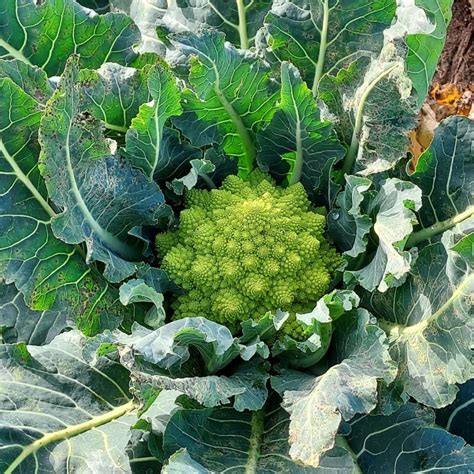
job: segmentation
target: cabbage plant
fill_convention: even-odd
[[[473,472],[474,468],[473,429],[472,297],[474,286],[473,121],[456,115],[440,123],[429,146],[415,162],[408,152],[409,138],[433,77],[451,16],[451,1],[325,0],[5,0],[0,7],[0,471],[5,474],[38,472],[293,473]]]

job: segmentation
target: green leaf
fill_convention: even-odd
[[[415,116],[426,95],[445,37],[451,0],[442,0],[441,4],[433,0],[420,0],[413,4],[400,4],[397,9],[395,0],[380,0],[369,2],[363,0],[351,1],[317,0],[310,2],[303,0],[282,0],[275,3],[267,17],[262,34],[263,40],[258,42],[259,50],[271,61],[289,60],[300,68],[315,97],[322,99],[328,107],[327,116],[335,120],[337,132],[349,149],[343,167],[343,172],[350,175],[354,170],[366,175],[378,173],[393,168],[405,155],[409,143],[408,134],[416,125]]]
[[[254,134],[270,120],[277,98],[277,86],[270,78],[270,72],[267,66],[252,53],[241,51],[224,42],[224,34],[214,31],[195,34],[185,33],[173,36],[173,42],[178,50],[189,57],[190,67],[189,81],[192,89],[183,91],[183,106],[185,113],[182,120],[174,120],[187,136],[207,134],[207,128],[214,130],[215,142],[220,143],[225,153],[231,157],[237,157],[239,161],[239,173],[244,177],[252,170],[257,156]],[[195,114],[199,119],[196,123],[188,120],[188,114]],[[194,130],[189,130],[190,125]]]
[[[271,0],[179,0],[176,2],[179,9],[179,13],[171,16],[178,19],[181,14],[185,19],[186,23],[190,30],[195,31],[204,26],[209,26],[225,33],[226,39],[235,45],[243,49],[248,49],[253,43],[258,30],[263,24],[264,17],[270,8],[271,4]]]
[[[133,120],[138,113],[140,105],[151,100],[147,84],[149,65],[139,70],[112,63],[106,63],[97,70],[87,69],[81,70],[79,76],[81,88],[82,109],[86,110],[103,122],[106,128],[125,133]]]
[[[408,48],[406,60],[408,74],[412,82],[416,93],[418,106],[421,106],[428,92],[440,56],[444,46],[447,29],[452,17],[452,0],[416,0],[415,4],[422,9],[428,17],[431,24],[429,30],[425,32],[408,34],[405,39],[406,44]]]
[[[410,179],[422,189],[422,201],[423,205],[418,214],[421,226],[425,229],[416,233],[409,241],[411,246],[434,237],[474,214],[474,199],[472,193],[472,187],[474,179],[474,155],[472,151],[472,144],[474,140],[474,123],[466,117],[454,116],[443,121],[435,131],[433,140],[430,146],[418,159],[415,170]]]
[[[35,66],[31,66],[18,60],[14,59],[15,60],[0,60],[0,78],[9,78],[16,84],[38,104],[45,104],[52,94],[54,90],[52,85],[49,81],[47,75],[39,68]]]
[[[121,285],[120,290],[120,302],[126,306],[132,303],[136,303],[140,302],[151,303],[154,305],[149,311],[145,317],[145,323],[152,328],[156,328],[161,326],[164,324],[166,315],[163,306],[164,297],[154,287],[150,286],[142,279],[132,279]]]
[[[164,443],[165,454],[178,453],[170,457],[170,463],[164,472],[186,472],[192,469],[196,472],[261,472],[321,473],[327,470],[342,473],[354,472],[355,465],[351,457],[344,448],[337,446],[326,455],[321,464],[322,469],[305,466],[292,460],[289,456],[288,433],[288,415],[279,407],[271,407],[255,412],[238,412],[230,408],[220,408],[201,410],[180,410],[173,415],[165,430]]]
[[[188,173],[182,177],[173,179],[172,183],[167,183],[167,187],[179,196],[183,195],[185,189],[191,189],[195,187],[209,189],[213,189],[219,186],[226,177],[232,174],[237,174],[238,170],[237,164],[237,160],[229,158],[219,151],[214,148],[208,148],[204,153],[204,159],[192,160],[189,163],[191,167]]]
[[[454,402],[446,407],[436,411],[436,423],[446,428],[446,430],[465,439],[467,443],[474,444],[474,378],[459,386],[459,391]]]
[[[161,368],[179,374],[183,366],[190,358],[190,349],[193,349],[193,353],[199,353],[207,373],[214,373],[227,365],[239,356],[248,361],[259,350],[259,346],[249,344],[246,346],[240,343],[238,338],[234,338],[228,328],[217,323],[208,320],[202,317],[195,318],[186,318],[173,321],[133,342],[132,347],[141,354],[146,361],[155,364]]]
[[[120,13],[97,15],[72,0],[46,0],[38,4],[33,0],[20,0],[13,2],[4,2],[0,12],[1,21],[0,28],[0,57],[5,58],[13,58],[28,64],[38,66],[45,70],[49,76],[60,75],[69,56],[74,53],[79,54],[81,67],[95,68],[106,62],[115,62],[127,65],[137,56],[132,47],[140,40],[139,31],[130,18]]]
[[[388,354],[388,345],[385,335],[381,329],[371,321],[370,315],[366,310],[360,309],[348,314],[336,322],[337,330],[336,346],[339,363],[329,368],[323,375],[315,377],[308,374],[285,371],[280,375],[272,377],[272,387],[284,397],[282,405],[290,414],[289,438],[290,442],[290,455],[292,459],[314,467],[319,467],[322,455],[334,447],[337,433],[343,420],[348,421],[358,413],[368,413],[374,409],[377,403],[377,381],[382,379],[389,383],[394,377],[394,365]]]
[[[452,248],[456,242],[464,236],[468,238],[471,246],[471,255],[474,242],[474,223],[472,218],[453,231],[446,231],[442,241],[427,246],[422,249],[406,283],[399,288],[390,290],[384,294],[374,293],[366,296],[366,300],[379,320],[380,324],[388,333],[390,341],[390,353],[399,366],[397,381],[403,386],[406,393],[421,403],[436,408],[443,407],[453,402],[458,391],[456,385],[465,382],[474,376],[471,347],[472,343],[472,293],[474,286],[474,275],[472,263]]]
[[[328,169],[328,163],[334,164],[343,157],[344,151],[332,129],[331,123],[321,119],[319,110],[310,91],[302,80],[297,69],[289,63],[283,62],[281,68],[281,95],[277,110],[268,126],[258,133],[259,150],[258,163],[278,179],[286,179],[289,184],[301,182],[309,194],[313,195],[318,190],[323,172]]]
[[[364,176],[382,172],[394,167],[398,161],[406,156],[409,141],[408,134],[416,125],[417,108],[411,95],[411,82],[407,74],[404,59],[400,54],[399,48],[392,42],[387,42],[378,57],[370,59],[363,57],[358,59],[334,76],[324,76],[320,84],[319,96],[329,108],[330,113],[337,117],[336,131],[349,148],[343,166],[343,173],[348,174],[355,172]]]
[[[365,252],[368,243],[369,235],[373,223],[371,219],[366,213],[365,206],[363,207],[364,199],[372,184],[371,180],[367,178],[351,175],[346,175],[345,178],[346,183],[344,189],[337,197],[335,207],[328,215],[328,231],[330,236],[337,244],[340,249],[344,251],[344,255],[354,258]]]
[[[377,288],[382,293],[389,288],[400,285],[404,282],[414,260],[414,255],[408,251],[404,250],[404,243],[413,230],[413,225],[416,221],[414,210],[418,210],[421,205],[421,190],[412,183],[400,180],[396,178],[391,178],[383,181],[377,194],[368,205],[367,213],[373,220],[373,230],[378,239],[378,244],[375,254],[369,264],[359,270],[345,272],[344,279],[348,283],[356,282],[368,291],[373,291]],[[367,231],[368,220],[364,215],[360,215],[358,222],[360,230],[362,224],[362,232],[364,236]]]
[[[52,220],[56,217],[56,213],[49,203],[45,185],[38,169],[39,147],[37,137],[42,108],[41,104],[8,77],[3,77],[0,81],[0,101],[2,110],[9,110],[8,114],[0,114],[0,227],[2,231],[0,238],[0,278],[4,278],[7,283],[14,283],[23,295],[27,306],[37,311],[64,311],[86,334],[94,333],[102,329],[117,327],[125,314],[133,314],[134,308],[127,310],[118,303],[118,293],[93,269],[86,265],[82,248],[63,243],[54,236],[51,227]],[[49,95],[44,72],[38,86],[43,92],[40,97]],[[32,72],[25,78],[35,76],[37,72]]]
[[[134,226],[158,224],[167,212],[163,195],[157,185],[149,180],[138,170],[134,169],[126,162],[112,155],[109,144],[104,138],[98,122],[90,116],[83,115],[81,108],[78,58],[73,56],[68,63],[58,88],[48,103],[46,111],[41,121],[40,142],[42,146],[41,171],[47,186],[49,197],[62,212],[52,219],[52,229],[55,235],[68,243],[76,244],[87,241],[88,259],[102,261],[106,265],[104,274],[110,281],[118,282],[136,272],[134,261],[141,260],[141,250],[138,242],[130,237],[128,233]]]
[[[150,371],[146,372],[138,367],[131,350],[121,350],[121,362],[130,372],[133,383],[142,389],[149,386],[155,389],[169,391],[176,391],[188,397],[209,408],[229,404],[232,397],[232,405],[238,411],[250,410],[254,411],[263,407],[268,395],[266,384],[269,377],[266,366],[260,362],[243,364],[228,376],[222,375],[212,375],[200,377],[186,377],[174,378],[164,375],[158,375]]]
[[[164,63],[156,65],[149,70],[147,81],[147,85],[152,102],[141,105],[138,115],[132,121],[131,128],[127,131],[125,152],[133,165],[144,172],[151,180],[160,175],[163,169],[171,164],[175,167],[181,164],[182,159],[178,164],[173,158],[171,153],[164,157],[162,146],[164,132],[172,133],[165,128],[165,123],[170,117],[180,115],[182,111],[180,100],[180,93],[174,75]],[[193,154],[198,154],[196,149]]]
[[[27,307],[24,301],[23,295],[17,291],[14,285],[6,285],[0,283],[0,341],[6,343],[24,342],[28,344],[37,345],[41,345],[49,343],[55,337],[67,327],[67,311],[34,311]]]
[[[304,315],[297,314],[297,319],[310,325],[316,320],[322,323],[332,322],[337,320],[346,313],[349,312],[358,307],[360,300],[359,296],[355,292],[348,290],[335,290],[320,299],[312,312]]]
[[[107,13],[109,10],[110,5],[109,4],[109,0],[80,0],[78,3],[87,8],[92,9],[98,13],[103,14],[103,13]]]
[[[412,473],[421,473],[437,471],[449,474],[455,474],[472,470],[474,459],[474,448],[465,444],[463,439],[453,435],[435,425],[434,412],[429,409],[413,403],[408,403],[395,413],[389,416],[363,416],[351,422],[351,432],[348,438],[348,442],[356,455],[357,461],[364,472],[392,472],[397,474]]]
[[[157,27],[163,26],[163,20],[165,16],[170,8],[168,0],[109,0],[113,11],[121,11],[127,14],[139,28],[141,35],[141,41],[137,48],[140,53],[150,52],[155,53],[161,56],[165,56],[166,52],[166,46],[157,33]],[[179,27],[184,26],[179,23]]]
[[[125,450],[130,434],[130,429],[138,417],[132,412],[134,406],[128,394],[128,371],[113,361],[102,357],[95,366],[87,363],[81,358],[81,348],[84,339],[77,330],[57,336],[49,345],[43,346],[0,345],[1,380],[0,441],[2,452],[0,459],[0,470],[7,474],[12,474],[17,468],[23,472],[65,472],[69,469],[78,472],[89,470],[95,471],[115,465],[120,470],[131,470]]]
[[[162,474],[180,474],[184,472],[191,472],[194,474],[207,474],[208,472],[203,466],[192,459],[189,455],[186,449],[181,449],[169,457],[167,465],[163,467]]]
[[[170,188],[178,195],[183,195],[185,189],[190,190],[196,186],[200,178],[204,179],[210,186],[211,190],[216,186],[208,175],[214,172],[216,169],[215,165],[210,161],[205,159],[198,160],[190,160],[191,167],[190,172],[181,178],[174,179],[170,184]]]
[[[262,26],[264,17],[271,5],[271,0],[179,0],[170,2],[166,0],[110,0],[114,7],[127,13],[138,26],[142,34],[142,42],[139,48],[141,52],[150,51],[165,56],[169,45],[167,38],[168,33],[188,31],[195,32],[211,28],[221,31],[226,35],[226,39],[238,47],[246,49],[253,45],[258,29]]]
[[[301,70],[305,80],[315,93],[323,73],[335,75],[341,67],[345,67],[353,61],[362,56],[370,56],[382,50],[383,40],[383,31],[390,26],[395,15],[396,2],[392,0],[380,0],[368,2],[364,0],[347,0],[343,1],[327,0],[308,1],[304,0],[282,0],[274,3],[272,9],[265,19],[264,35],[269,46],[269,51],[280,61],[286,60],[291,62]]]

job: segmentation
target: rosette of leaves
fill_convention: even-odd
[[[440,124],[430,147],[418,159],[413,173],[404,172],[408,131],[429,87],[450,17],[450,0],[396,6],[394,1],[348,2],[290,0],[260,1],[159,1],[21,0],[0,5],[0,471],[8,473],[42,471],[265,472],[471,472],[474,461],[469,428],[472,417],[472,363],[473,127],[469,118],[453,117]],[[245,175],[258,165],[283,184],[300,180],[315,203],[327,206],[330,235],[347,264],[311,313],[297,316],[315,332],[305,342],[276,337],[286,314],[277,311],[243,325],[240,338],[203,316],[169,322],[169,291],[179,291],[159,268],[149,246],[159,228],[175,225],[186,188],[218,186],[228,173]],[[177,211],[172,221],[164,198]],[[156,56],[165,55],[174,69]]]

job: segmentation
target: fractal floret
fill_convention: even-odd
[[[186,291],[174,303],[174,319],[202,316],[225,325],[236,334],[241,321],[260,318],[268,311],[281,310],[294,313],[310,311],[328,288],[332,274],[340,262],[340,257],[324,238],[325,217],[313,208],[302,185],[298,183],[285,188],[277,187],[265,173],[255,171],[247,181],[233,175],[226,178],[219,190],[192,190],[187,194],[185,210],[181,213],[179,229],[158,235],[157,248],[164,269],[176,283]],[[304,338],[303,325],[293,317],[282,327],[282,332],[300,340]]]

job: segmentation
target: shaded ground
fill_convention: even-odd
[[[453,7],[453,17],[449,27],[445,47],[438,65],[438,69],[433,82],[442,84],[453,83],[463,89],[474,83],[474,0],[455,0]]]

